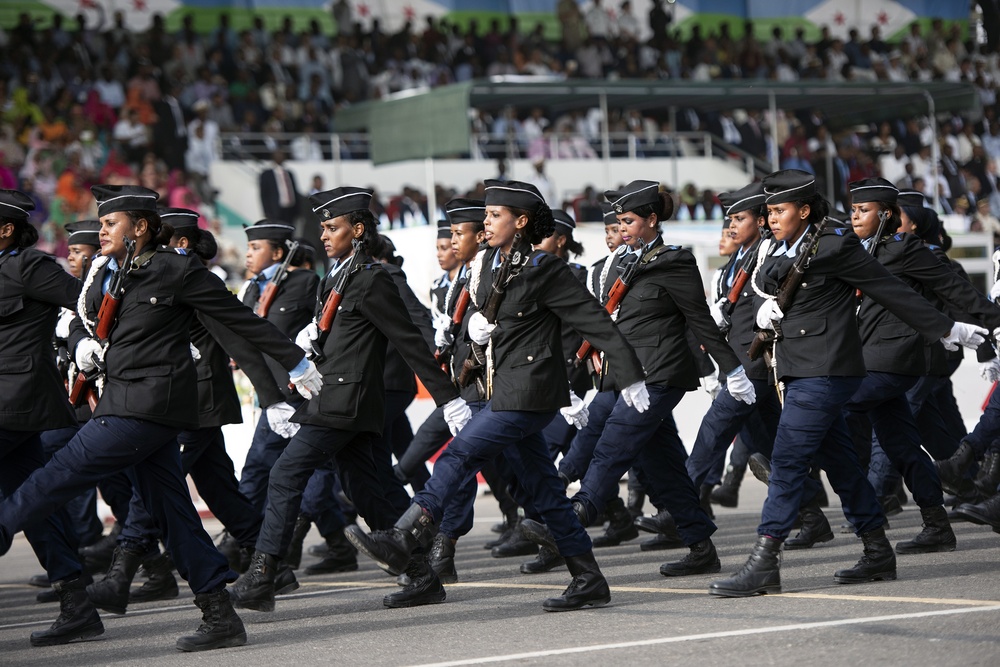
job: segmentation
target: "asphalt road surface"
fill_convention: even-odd
[[[125,616],[102,615],[107,630],[100,638],[59,647],[31,648],[29,632],[46,627],[57,616],[56,605],[35,603],[37,590],[25,582],[41,570],[22,535],[0,564],[0,664],[44,667],[98,665],[359,665],[594,664],[651,665],[682,664],[723,665],[1000,665],[1000,536],[981,526],[956,523],[957,552],[899,557],[898,581],[846,586],[833,583],[833,570],[856,563],[862,544],[852,535],[838,533],[834,541],[808,550],[785,553],[782,571],[783,594],[745,599],[710,599],[706,588],[717,575],[668,579],[657,573],[660,563],[681,557],[684,551],[639,552],[638,540],[596,552],[612,588],[611,606],[569,613],[545,613],[540,606],[543,599],[560,593],[569,581],[565,569],[539,575],[520,575],[517,565],[528,558],[494,559],[482,548],[499,513],[491,495],[478,498],[476,528],[458,544],[459,584],[448,586],[446,603],[410,609],[385,609],[380,600],[396,583],[370,562],[362,561],[358,572],[300,578],[301,589],[279,599],[275,613],[241,611],[250,639],[245,647],[184,655],[173,648],[177,637],[195,630],[201,620],[191,594],[183,585],[178,599],[132,606]],[[744,485],[740,509],[718,511],[716,541],[725,575],[741,567],[753,542],[764,488],[750,478]],[[894,542],[912,537],[920,528],[920,516],[912,504],[891,521],[890,537]],[[835,528],[843,520],[839,508],[827,511]],[[219,523],[209,520],[206,528],[217,533]],[[306,545],[320,541],[314,530]]]

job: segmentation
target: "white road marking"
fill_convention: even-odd
[[[443,662],[421,664],[412,667],[453,667],[495,663],[581,653],[674,643],[782,632],[874,623],[967,613],[1000,611],[1000,605],[989,607],[971,607],[903,614],[844,619],[828,621],[746,629],[651,639],[638,641],[547,650]]]

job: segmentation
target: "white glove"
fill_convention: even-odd
[[[999,297],[1000,299],[1000,281],[996,281],[992,286],[989,293],[989,297],[991,301],[996,302]]]
[[[55,332],[55,337],[64,340],[68,339],[70,334],[70,325],[76,315],[73,311],[63,308],[57,321]]]
[[[774,324],[781,321],[783,317],[783,313],[777,305],[774,299],[767,299],[759,309],[756,315],[756,323],[759,329],[769,329],[774,330]]]
[[[322,376],[318,371],[314,363],[310,360],[306,369],[301,375],[295,376],[290,376],[290,380],[300,395],[309,400],[318,395],[322,386]]]
[[[718,375],[714,373],[701,377],[699,381],[702,388],[707,393],[714,399],[717,396],[721,389],[721,385],[718,379]]]
[[[92,338],[84,338],[77,344],[75,352],[75,359],[77,368],[84,373],[89,373],[97,368],[97,361],[100,357],[102,350],[101,344],[96,340]]]
[[[446,314],[432,309],[432,325],[436,330],[449,328],[452,322],[452,318]]]
[[[440,349],[448,347],[451,343],[450,337],[447,329],[436,329],[434,339],[436,347]]]
[[[450,401],[443,406],[443,415],[452,435],[457,435],[460,430],[471,420],[472,416],[471,410],[466,402],[463,398],[459,397]]]
[[[319,332],[317,324],[313,321],[311,322],[298,333],[295,340],[295,344],[305,351],[308,355],[312,355],[312,342],[318,340]]]
[[[995,357],[991,360],[979,363],[979,373],[984,380],[990,383],[1000,381],[1000,359]]]
[[[724,304],[728,303],[728,299],[724,297],[719,300],[719,301],[709,305],[709,309],[713,319],[720,331],[726,331],[730,328],[731,324],[722,309]]]
[[[756,399],[755,389],[751,381],[747,376],[744,368],[741,365],[737,370],[727,377],[727,389],[732,397],[749,405],[752,405]]]
[[[975,349],[985,341],[988,334],[988,330],[978,326],[961,322],[955,322],[951,332],[946,336],[940,339],[946,350],[950,351],[954,351],[958,349],[959,345],[966,347]]]
[[[475,312],[470,317],[468,323],[468,333],[471,340],[480,345],[484,345],[489,342],[490,336],[497,325],[489,323],[485,317],[479,312]]]
[[[301,425],[289,421],[295,412],[295,408],[283,401],[265,408],[265,412],[269,426],[273,432],[284,438],[292,438],[298,431]]]
[[[191,343],[189,343],[190,352],[193,360],[200,360],[201,356],[199,349]]]
[[[585,427],[589,420],[589,412],[583,400],[578,397],[575,393],[570,392],[571,405],[560,409],[561,414],[567,423],[579,430]]]
[[[644,380],[642,380],[622,389],[621,395],[627,405],[634,408],[640,413],[644,412],[648,409],[650,404],[649,395]]]

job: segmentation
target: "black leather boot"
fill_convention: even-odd
[[[249,609],[262,612],[273,612],[275,607],[275,581],[278,568],[278,561],[274,556],[260,552],[254,552],[249,568],[230,586],[228,595],[235,607]]]
[[[593,539],[593,546],[597,548],[615,546],[638,537],[638,530],[635,525],[633,516],[631,515],[620,497],[614,497],[607,505],[605,509],[609,519],[609,524],[604,534]]]
[[[216,547],[227,559],[232,570],[239,574],[245,573],[249,565],[249,560],[246,552],[235,538],[227,531],[223,531],[222,536]]]
[[[507,540],[499,544],[491,549],[491,555],[495,558],[501,558],[525,556],[538,554],[538,545],[534,542],[528,539],[524,531],[524,522],[531,520],[520,519],[511,530]]]
[[[985,455],[983,461],[980,466],[979,471],[974,482],[976,488],[982,496],[987,498],[995,494],[1000,480],[1000,453],[990,450]]]
[[[700,489],[699,499],[699,503],[710,519],[714,520],[715,518],[714,511],[711,505],[711,494],[714,486],[707,484],[703,484]]]
[[[834,537],[830,524],[814,498],[810,503],[801,507],[799,514],[802,526],[800,531],[792,538],[785,541],[785,549],[790,550],[810,548],[818,543],[832,541]]]
[[[644,552],[677,549],[686,547],[682,539],[679,535],[670,535],[662,533],[658,533],[652,538],[645,540],[640,543],[640,551]]]
[[[240,646],[247,644],[247,635],[242,621],[235,611],[229,595],[225,588],[216,592],[196,594],[194,602],[202,610],[203,621],[194,634],[181,637],[177,640],[176,649],[189,652]]]
[[[523,519],[520,524],[519,530],[524,537],[532,543],[541,549],[546,549],[551,552],[558,553],[559,550],[554,538],[546,525],[531,519]],[[573,510],[582,526],[587,526],[589,521],[588,511],[583,502],[577,501],[572,503]]]
[[[29,578],[28,585],[41,588],[51,588],[51,583],[49,579],[47,574],[36,574]]]
[[[521,564],[520,568],[520,572],[524,574],[534,574],[547,572],[566,563],[565,559],[557,552],[545,547],[540,547],[537,557],[533,560]]]
[[[117,538],[121,531],[119,524],[115,523],[109,533],[91,544],[80,548],[79,553],[83,560],[84,568],[91,573],[106,572],[110,566],[113,559],[114,552],[117,547]]]
[[[395,577],[404,572],[410,560],[411,553],[418,547],[429,547],[436,529],[431,513],[414,503],[406,511],[397,521],[392,529],[375,531],[370,534],[365,533],[357,524],[351,524],[345,531],[347,538],[359,551],[373,560],[384,570]]]
[[[711,595],[726,597],[748,597],[760,594],[775,594],[781,592],[780,570],[781,554],[781,540],[765,535],[760,536],[749,557],[741,569],[731,577],[713,582],[708,589]]]
[[[711,502],[724,507],[734,508],[738,506],[738,493],[745,473],[746,467],[735,468],[731,465],[729,465],[722,481],[721,485],[713,490],[710,495]]]
[[[962,441],[959,447],[951,457],[943,461],[936,461],[936,466],[938,470],[942,488],[945,492],[956,495],[967,493],[970,480],[964,477],[976,458],[975,452],[970,442]]]
[[[131,603],[152,601],[176,598],[179,594],[177,581],[173,574],[173,564],[169,554],[164,553],[143,562],[143,566],[148,576],[147,580],[137,589],[131,592],[129,600]]]
[[[754,477],[766,485],[769,485],[769,480],[771,472],[770,460],[764,455],[758,452],[750,455],[748,462],[748,468]]]
[[[442,583],[450,584],[457,583],[458,579],[455,563],[455,542],[440,532],[434,539],[428,557],[428,563]]]
[[[89,576],[82,575],[73,580],[53,582],[53,589],[58,596],[60,604],[60,613],[56,620],[48,629],[31,633],[30,642],[32,646],[47,646],[65,644],[75,640],[91,638],[104,633],[104,627],[97,610],[86,594],[86,584],[90,580]]]
[[[717,573],[721,571],[721,564],[713,543],[709,538],[690,546],[690,551],[685,557],[678,561],[661,565],[659,570],[662,576],[684,576]]]
[[[115,549],[110,567],[104,578],[87,586],[86,592],[91,602],[100,609],[116,614],[125,614],[129,599],[130,586],[141,563],[143,554],[123,546],[119,546]]]
[[[500,533],[496,539],[487,541],[484,545],[483,549],[490,550],[507,541],[510,537],[520,518],[516,510],[506,515],[503,521],[493,526],[491,531]],[[493,530],[499,528],[499,531]]]
[[[880,527],[861,535],[864,547],[863,555],[857,564],[852,568],[835,571],[834,578],[836,582],[846,584],[896,579],[896,560],[892,546],[886,538],[884,528]]]
[[[994,494],[991,498],[977,504],[965,503],[960,505],[956,510],[957,514],[967,521],[980,525],[989,525],[995,530],[1000,529],[1000,494]]]
[[[441,581],[427,560],[426,555],[412,555],[404,571],[408,578],[408,584],[400,590],[385,596],[383,600],[383,606],[390,608],[403,608],[442,603],[446,598],[446,593]]]
[[[942,506],[927,508],[920,508],[920,512],[923,519],[923,529],[912,540],[896,543],[895,552],[902,555],[951,551],[956,550],[957,540],[947,516],[947,511]]]
[[[304,540],[308,534],[312,525],[312,521],[307,517],[300,515],[297,519],[293,529],[292,538],[285,556],[284,561],[290,568],[294,570],[300,567],[303,550]]]
[[[567,588],[561,596],[547,599],[543,603],[543,610],[548,611],[567,611],[579,609],[586,607],[597,607],[609,604],[611,597],[607,582],[600,570],[592,551],[581,555],[566,558],[566,564],[573,579]]]
[[[656,534],[653,538],[640,543],[640,551],[653,551],[682,548],[687,546],[677,532],[675,522],[667,510],[660,510],[657,514],[651,517],[637,517],[634,523],[638,529]]]
[[[356,571],[358,567],[357,558],[357,551],[347,538],[344,531],[336,531],[333,535],[326,537],[326,549],[324,557],[318,562],[308,566],[304,570],[305,575],[312,575]]]
[[[879,502],[883,511],[884,517],[896,516],[904,511],[896,493],[891,494],[879,498]]]

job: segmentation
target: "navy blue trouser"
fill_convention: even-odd
[[[653,505],[670,513],[685,544],[689,545],[708,539],[717,528],[700,505],[698,493],[685,467],[687,453],[680,440],[671,412],[687,391],[681,388],[647,384],[650,401],[649,409],[640,414],[618,397],[610,414],[604,424],[603,432],[594,449],[593,457],[581,482],[581,488],[572,500],[584,502],[591,519],[604,508],[608,501],[617,496],[620,478],[635,464],[641,485],[645,488]]]
[[[597,393],[588,406],[588,422],[586,426],[578,431],[572,441],[569,450],[560,462],[559,471],[571,481],[581,480],[587,471],[593,457],[595,448],[604,430],[604,426],[614,407],[617,400],[617,394],[612,391],[602,391]]]
[[[97,514],[97,487],[88,490],[66,504],[66,511],[72,522],[81,545],[90,545],[103,536],[103,525]],[[46,461],[57,451],[66,445],[79,429],[79,425],[69,427],[44,431],[39,434]]]
[[[965,440],[970,443],[978,456],[982,456],[996,439],[1000,438],[1000,387],[992,392],[984,410],[974,430],[966,436]]]
[[[8,541],[21,527],[39,562],[45,569],[50,581],[72,580],[81,574],[82,568],[77,552],[79,542],[67,511],[57,505],[45,515],[39,515],[35,520],[16,525],[0,521],[0,530],[6,534],[0,536],[0,556],[10,547]],[[5,499],[0,508],[6,507],[10,499],[32,474],[44,465],[45,459],[39,433],[15,431],[0,429],[0,491]]]
[[[858,535],[883,526],[884,517],[877,498],[860,465],[855,447],[846,423],[844,407],[861,385],[861,377],[824,376],[812,378],[785,378],[785,398],[772,453],[770,482],[757,533],[784,540],[789,535],[800,507],[811,464],[814,460],[825,471],[834,490],[841,499],[844,513]]]
[[[413,395],[408,392],[394,391],[385,391],[385,415],[382,435],[375,435],[372,440],[372,454],[377,476],[382,482],[384,496],[397,512],[397,518],[409,507],[410,497],[404,488],[402,482],[397,478],[392,469],[392,448],[394,433],[394,422],[401,416],[405,417],[405,411],[407,407],[413,400]]]
[[[300,512],[303,492],[316,468],[334,458],[346,493],[368,525],[375,530],[391,528],[399,515],[384,496],[382,481],[378,478],[372,452],[373,433],[347,431],[308,424],[303,424],[281,454],[271,471],[267,495],[268,499],[257,547],[257,551],[281,558],[285,556],[290,543],[295,522]]]
[[[161,530],[172,559],[182,577],[187,580],[194,594],[213,592],[237,578],[225,558],[215,547],[205,530],[192,502],[181,468],[179,447],[176,440],[178,429],[139,419],[104,415],[91,420],[43,467],[37,470],[10,496],[0,505],[0,530],[8,535],[41,522],[54,511],[111,472],[131,468],[129,474]]]
[[[443,415],[443,407],[437,407],[418,428],[402,456],[397,456],[398,464],[400,469],[416,490],[420,490],[430,476],[424,463],[451,438],[451,433]]]
[[[239,486],[239,490],[251,503],[258,514],[263,514],[267,496],[269,478],[272,468],[288,444],[289,440],[276,433],[271,429],[267,419],[266,408],[260,414],[248,452],[241,471]]]
[[[724,460],[726,452],[735,437],[741,434],[745,446],[753,452],[759,452],[770,458],[781,410],[781,406],[774,388],[765,380],[751,380],[756,393],[756,402],[750,405],[733,397],[725,386],[721,389],[703,418],[691,453],[686,463],[686,468],[696,487],[712,482],[709,476],[712,469]]]
[[[540,517],[548,526],[562,555],[570,557],[582,555],[592,550],[590,538],[577,518],[553,463],[541,432],[557,413],[552,412],[494,411],[489,403],[461,430],[435,464],[433,474],[424,489],[416,495],[412,501],[431,513],[436,523],[440,523],[447,507],[461,487],[462,483],[474,477],[484,464],[503,453],[519,483],[530,497]]]
[[[314,471],[305,488],[300,506],[300,514],[315,523],[320,534],[325,537],[331,537],[344,529],[347,524],[347,520],[342,509],[336,499],[336,495],[340,486],[337,469],[331,458]]]
[[[221,427],[211,427],[190,431],[183,431],[176,436],[181,449],[181,466],[183,474],[191,476],[200,495],[212,513],[241,546],[252,546],[256,543],[260,526],[260,516],[246,497],[239,492],[232,461],[226,450],[224,437]],[[139,494],[133,494],[127,521],[122,530],[120,540],[151,542],[146,545],[147,551],[155,548],[155,542],[160,536],[155,522],[147,511]]]
[[[451,499],[446,507],[439,525],[439,531],[451,539],[457,539],[467,534],[473,526],[474,520],[474,505],[478,492],[478,480],[476,471],[459,485],[459,489]],[[486,404],[480,401],[468,403],[473,416],[479,413]],[[488,462],[483,466],[492,464]]]
[[[871,371],[863,380],[860,386],[845,405],[847,411],[865,413],[871,422],[873,433],[891,463],[901,475],[919,507],[926,508],[941,506],[943,502],[940,479],[932,458],[921,448],[922,440],[905,393],[916,383],[918,377],[884,372]]]

